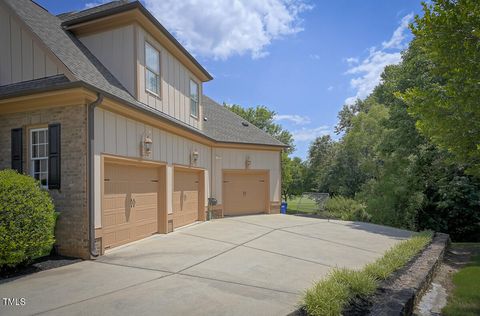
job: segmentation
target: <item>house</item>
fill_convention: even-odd
[[[158,233],[169,233],[182,226],[207,219],[209,197],[218,200],[213,210],[216,217],[256,213],[278,213],[281,199],[281,152],[286,146],[203,94],[203,84],[213,78],[184,47],[137,1],[116,1],[82,11],[53,15],[34,2],[27,0],[0,0],[0,169],[12,168],[39,179],[42,186],[49,190],[60,213],[56,229],[56,243],[60,254],[85,258],[103,254],[105,250]]]

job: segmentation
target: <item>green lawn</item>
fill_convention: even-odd
[[[453,275],[453,281],[455,288],[449,297],[447,306],[442,310],[442,314],[449,316],[459,316],[480,315],[480,244],[470,244],[469,247],[475,246],[477,254],[472,257],[472,262],[467,266],[461,269]],[[464,245],[458,244],[459,248]]]
[[[295,197],[287,201],[288,206],[287,207],[287,213],[291,214],[304,213],[317,213],[318,209],[318,207],[317,203],[313,200],[304,196],[305,197]]]

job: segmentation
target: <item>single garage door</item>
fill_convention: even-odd
[[[173,224],[174,228],[180,227],[194,222],[198,220],[199,194],[199,176],[197,172],[191,172],[187,171],[175,170],[174,179],[173,206]]]
[[[110,248],[149,236],[157,232],[158,228],[157,220],[158,216],[158,195],[159,189],[158,172],[158,168],[141,167],[129,165],[110,163],[106,163],[104,170],[104,188],[102,218],[102,230],[103,236],[102,241],[104,249]]]
[[[268,177],[266,173],[242,172],[224,172],[223,177],[223,199],[224,215],[243,215],[265,213],[266,211]]]

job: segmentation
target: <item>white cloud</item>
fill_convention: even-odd
[[[410,13],[402,18],[400,24],[394,32],[390,40],[382,43],[382,47],[385,49],[401,49],[405,48],[406,31],[408,30],[409,23],[412,21],[413,17],[413,13]]]
[[[292,131],[292,133],[293,137],[296,142],[301,142],[312,141],[316,138],[320,136],[331,134],[331,130],[329,126],[323,125],[318,127],[312,128],[303,128],[296,130]]]
[[[317,54],[311,54],[308,56],[312,59],[316,60],[320,60],[320,56]]]
[[[398,64],[401,60],[401,49],[405,48],[407,44],[407,37],[404,32],[408,29],[408,24],[413,17],[413,14],[409,14],[402,18],[400,25],[394,32],[390,40],[382,43],[382,49],[378,49],[375,47],[370,47],[368,56],[363,60],[354,64],[350,64],[351,68],[346,71],[346,74],[356,76],[350,80],[350,86],[357,91],[355,95],[350,97],[345,100],[346,105],[354,103],[356,99],[365,99],[381,81],[381,75],[386,65]]]
[[[280,121],[284,120],[285,121],[289,121],[297,125],[305,125],[311,123],[311,121],[309,117],[297,115],[275,115],[274,120],[276,121]]]
[[[353,65],[358,63],[359,61],[359,59],[355,57],[348,57],[350,58],[346,58],[345,60],[349,65]]]
[[[272,41],[286,36],[293,35],[303,30],[300,14],[313,7],[304,0],[263,0],[249,1],[227,0],[144,0],[146,8],[193,53],[207,57],[212,57],[216,59],[225,59],[234,55],[250,54],[254,58],[259,58],[268,55],[267,48]]]
[[[333,86],[329,86],[327,89],[327,91],[331,91],[335,88]]]

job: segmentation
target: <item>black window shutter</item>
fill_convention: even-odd
[[[16,128],[11,130],[11,169],[16,170],[20,173],[24,172],[23,171],[23,132],[22,128]]]
[[[48,185],[49,189],[60,189],[61,171],[60,151],[61,137],[61,125],[57,123],[48,125],[48,145],[49,149],[48,158]]]

